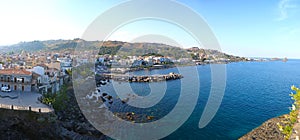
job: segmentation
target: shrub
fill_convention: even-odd
[[[285,124],[286,125],[282,126],[279,123],[278,126],[281,131],[285,136],[285,138],[286,140],[290,139],[290,137],[292,133],[294,124],[297,122],[297,117],[299,112],[300,98],[300,89],[295,87],[296,86],[292,86],[291,89],[296,92],[295,93],[291,93],[290,95],[294,102],[292,105],[291,109],[289,110],[291,110],[288,116],[288,120],[290,121],[286,122],[281,122]]]
[[[55,94],[50,93],[47,93],[43,94],[43,96],[41,100],[41,102],[47,105],[53,104],[55,101]]]
[[[41,102],[47,105],[52,105],[55,110],[58,111],[65,109],[66,105],[67,101],[68,103],[67,90],[67,86],[63,86],[59,92],[54,94],[50,93],[43,94],[43,97],[41,98]]]

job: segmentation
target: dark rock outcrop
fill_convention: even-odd
[[[64,139],[89,140],[100,139],[106,139],[106,136],[93,127],[87,120],[82,113],[78,106],[74,93],[73,89],[70,84],[67,90],[68,101],[64,102],[65,108],[61,110],[56,110],[55,113],[40,113],[28,111],[21,111],[5,109],[0,109],[0,140],[11,139],[18,139],[22,140],[35,139],[53,139],[57,140]]]
[[[4,140],[7,139],[21,139],[19,140],[26,139],[63,139],[63,138],[60,134],[60,128],[61,128],[58,122],[54,119],[53,121],[53,116],[56,116],[52,113],[46,114],[42,114],[34,112],[24,111],[19,111],[3,109],[0,109],[0,139]]]
[[[273,118],[263,123],[262,125],[255,129],[250,132],[239,139],[240,140],[284,140],[284,134],[280,131],[278,126],[277,123],[281,123],[283,121],[287,121],[286,115],[281,116],[276,118]]]
[[[69,99],[68,102],[63,103],[66,105],[65,109],[57,111],[56,109],[55,113],[56,113],[58,117],[58,121],[60,121],[62,125],[62,133],[65,138],[74,139],[105,139],[106,137],[89,123],[82,113],[77,103],[77,101],[74,94],[73,87],[70,85],[67,90],[67,94]]]

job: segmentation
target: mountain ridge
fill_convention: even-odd
[[[76,38],[72,40],[65,40],[61,39],[55,40],[50,40],[38,41],[38,40],[27,42],[21,42],[17,44],[5,46],[0,46],[0,52],[5,54],[22,52],[23,51],[27,52],[48,51],[54,51],[73,50],[77,49],[92,50],[99,50],[99,52],[104,52],[107,54],[113,54],[113,55],[117,53],[121,55],[127,56],[132,55],[141,56],[148,53],[154,53],[161,54],[165,56],[170,56],[176,58],[182,58],[191,57],[191,54],[200,53],[204,54],[208,54],[212,56],[226,56],[222,58],[238,57],[239,56],[230,55],[217,50],[205,49],[196,47],[188,48],[182,48],[161,43],[136,42],[135,43],[119,41],[86,41],[80,38]],[[81,46],[84,45],[84,47]]]

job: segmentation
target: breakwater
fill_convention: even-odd
[[[102,76],[106,79],[110,79],[115,81],[126,82],[158,82],[163,81],[174,80],[183,78],[184,77],[180,74],[175,73],[171,72],[172,73],[161,75],[138,75],[140,76],[135,75],[117,74],[103,74]]]

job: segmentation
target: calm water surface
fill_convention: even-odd
[[[291,85],[300,85],[300,60],[291,60],[286,63],[278,61],[279,62],[245,62],[226,64],[227,74],[227,78],[225,94],[221,105],[217,113],[214,118],[205,128],[199,129],[198,124],[202,113],[208,99],[211,86],[211,73],[209,65],[196,67],[197,68],[200,80],[200,91],[198,101],[194,111],[188,120],[178,129],[174,133],[163,139],[180,139],[184,140],[189,139],[202,139],[207,140],[224,139],[228,140],[233,139],[237,139],[258,126],[268,119],[285,114],[289,112],[289,107],[292,102],[289,96],[291,91],[290,88]],[[167,84],[166,94],[160,102],[151,108],[143,109],[135,108],[116,103],[111,109],[112,111],[121,112],[132,111],[138,113],[144,113],[154,115],[158,119],[168,114],[173,108],[177,102],[180,94],[180,80],[173,81],[168,81]],[[132,83],[131,86],[134,92],[141,96],[145,96],[149,94],[151,90],[148,83]],[[175,67],[170,69],[147,71],[139,71],[132,73],[136,75],[150,74],[167,74],[170,72],[179,72]],[[110,93],[115,94],[111,85],[105,86],[104,90]],[[190,67],[192,70],[195,67]],[[195,81],[188,81],[192,83]]]

